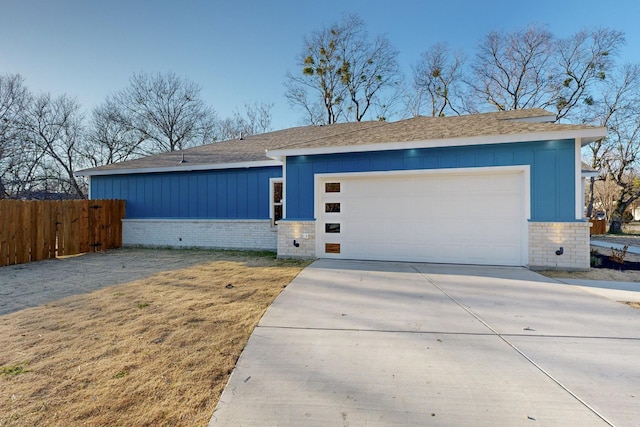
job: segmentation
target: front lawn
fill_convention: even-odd
[[[159,273],[146,278],[67,298],[0,317],[0,426],[66,426],[70,425],[123,426],[207,425],[224,386],[248,338],[264,312],[276,297],[307,264],[303,262],[276,260],[273,255],[236,252],[211,251],[207,261],[193,266]]]

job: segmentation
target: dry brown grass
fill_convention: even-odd
[[[72,297],[0,317],[0,422],[0,426],[62,426],[75,425],[98,426],[132,426],[207,425],[218,399],[239,355],[256,324],[272,301],[306,264],[301,262],[276,260],[271,257],[239,253],[212,252],[212,261],[186,268],[162,273],[143,279]]]
[[[597,269],[593,268],[588,271],[583,272],[577,271],[540,271],[538,272],[548,277],[557,278],[585,279],[590,280],[615,281],[626,282],[640,282],[640,271],[622,271],[610,269]]]

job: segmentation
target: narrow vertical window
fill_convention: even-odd
[[[270,215],[273,226],[277,225],[278,221],[283,218],[283,184],[282,180],[276,179],[272,179],[270,191],[271,195],[270,200]]]

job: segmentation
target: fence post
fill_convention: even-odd
[[[89,233],[89,216],[88,212],[89,200],[81,200],[78,204],[77,210],[78,218],[78,245],[77,249],[79,253],[85,253],[90,251]]]
[[[590,235],[599,234],[605,234],[606,232],[607,221],[605,220],[590,219],[589,221],[591,224],[590,231]]]
[[[9,230],[9,204],[8,202],[0,199],[0,267],[4,266],[9,265],[8,259],[9,255],[8,246],[9,248],[9,240],[8,236]]]
[[[10,224],[14,224],[13,228],[9,227],[8,240],[8,264],[13,266],[16,262],[16,258],[17,236],[18,229],[17,225],[19,205],[15,203],[10,204],[9,213],[8,217]]]

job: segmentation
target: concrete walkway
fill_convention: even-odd
[[[603,241],[593,240],[591,240],[590,243],[593,246],[595,246],[607,248],[613,248],[619,250],[623,250],[624,246],[624,245],[620,244]],[[640,255],[640,247],[637,247],[628,245],[627,252]]]
[[[408,425],[541,426],[635,426],[640,412],[640,311],[572,286],[563,285],[522,268],[481,267],[398,263],[318,260],[302,272],[268,309],[240,358],[210,422],[210,426],[404,426]]]
[[[557,280],[563,283],[578,287],[587,292],[590,292],[615,301],[634,302],[640,302],[640,282],[621,282],[611,281],[591,280],[579,279],[557,278]]]

